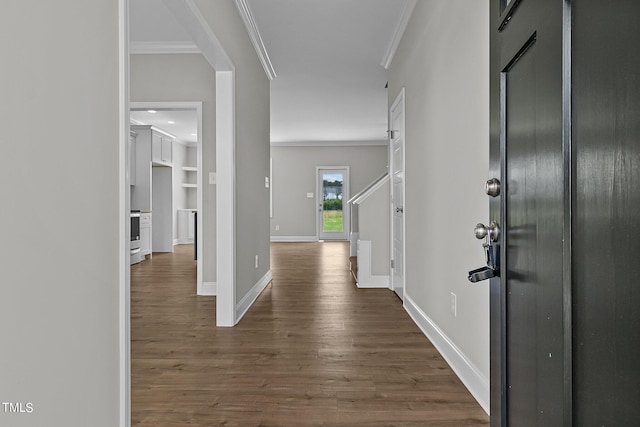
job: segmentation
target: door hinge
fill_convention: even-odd
[[[395,262],[392,258],[392,260],[390,260],[390,266],[392,269],[395,268]]]

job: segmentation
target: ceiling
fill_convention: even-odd
[[[187,145],[197,145],[197,112],[194,110],[168,110],[156,109],[152,110],[144,109],[139,110],[133,109],[130,112],[130,117],[133,124],[153,125],[173,135],[179,140],[183,142]],[[155,111],[154,113],[149,111]]]
[[[386,141],[387,119],[387,70],[381,65],[396,36],[408,0],[247,0],[277,77],[271,83],[271,141],[273,145],[355,142]],[[183,45],[190,43],[190,38],[160,0],[130,0],[130,11],[132,52],[136,52],[135,45],[159,43]],[[160,126],[168,131],[174,133],[165,126]]]

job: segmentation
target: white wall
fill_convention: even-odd
[[[215,72],[201,54],[167,54],[165,55],[131,55],[130,75],[131,83],[131,100],[135,102],[166,102],[199,101],[203,103],[203,133],[201,137],[203,145],[203,173],[207,176],[209,171],[215,171]],[[204,263],[203,282],[216,282],[216,223],[215,186],[205,184],[203,188],[203,210],[207,213],[203,217],[203,257],[208,261]]]
[[[114,427],[119,423],[119,239],[119,220],[125,207],[119,205],[119,153],[118,2],[113,0],[75,1],[41,1],[3,0],[0,16],[0,56],[3,62],[0,78],[0,178],[2,241],[0,254],[0,402],[33,402],[33,414],[7,414],[0,405],[0,426],[16,426]]]
[[[480,242],[471,235],[475,224],[489,220],[488,199],[483,190],[488,171],[489,135],[489,5],[487,0],[451,0],[447,1],[419,1],[390,68],[389,101],[391,106],[402,87],[406,87],[406,276],[405,303],[423,312],[416,317],[423,326],[432,322],[460,352],[452,363],[469,387],[475,388],[476,397],[488,408],[489,352],[489,297],[488,282],[470,284],[466,278],[468,270],[485,265]],[[450,292],[457,294],[457,318],[450,313]]]
[[[350,194],[354,195],[365,187],[387,170],[388,147],[384,146],[344,147],[281,147],[275,146],[270,149],[273,162],[273,217],[271,221],[271,236],[275,238],[282,237],[310,237],[317,236],[316,227],[316,166],[350,166]],[[314,198],[307,198],[307,193],[314,193]],[[275,231],[278,224],[280,231]]]
[[[233,0],[195,0],[195,3],[223,46],[235,67],[236,109],[236,293],[236,302],[240,302],[270,270],[269,213],[269,191],[264,184],[264,178],[269,176],[270,88],[269,81],[253,47]],[[255,268],[255,255],[259,257],[259,267]]]

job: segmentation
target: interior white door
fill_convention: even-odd
[[[318,167],[317,170],[317,232],[319,240],[348,240],[349,232],[349,211],[346,201],[349,200],[349,167]]]
[[[405,282],[404,275],[405,268],[404,261],[404,239],[405,235],[404,216],[404,167],[405,163],[404,148],[405,143],[404,132],[404,89],[398,97],[392,106],[390,112],[390,151],[391,189],[392,193],[391,198],[392,237],[391,242],[392,246],[391,251],[392,256],[391,281],[391,287],[401,299],[403,299]]]

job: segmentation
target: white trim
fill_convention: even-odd
[[[217,241],[216,257],[217,263],[217,277],[216,322],[217,326],[233,327],[236,323],[236,294],[235,197],[235,73],[231,71],[217,71],[216,76],[216,175],[217,179],[216,194],[216,206],[223,207],[217,209],[217,221],[216,225]]]
[[[251,289],[237,304],[236,309],[236,323],[239,322],[256,300],[263,291],[272,280],[272,273],[270,269]]]
[[[260,33],[259,29],[249,5],[245,0],[235,0],[235,4],[244,23],[250,39],[254,47],[258,57],[270,81],[277,77],[275,70],[272,64]]]
[[[119,222],[118,311],[118,372],[118,407],[118,426],[123,427],[130,427],[131,412],[130,381],[131,377],[130,354],[130,243],[128,237],[130,233],[130,199],[129,154],[128,145],[130,136],[129,113],[129,0],[118,0],[118,73],[119,91],[118,95],[119,117],[119,131],[118,184],[119,202],[116,208]]]
[[[198,293],[199,296],[216,296],[217,294],[217,284],[214,282],[203,282],[201,292]]]
[[[176,19],[189,34],[205,58],[216,71],[232,71],[234,67],[233,63],[228,56],[222,45],[208,24],[208,23],[193,0],[163,0],[163,2],[172,13]]]
[[[427,337],[481,406],[488,415],[490,411],[490,382],[442,330],[439,329],[435,322],[428,317],[409,296],[405,292],[404,297],[404,307],[410,316]]]
[[[367,240],[357,240],[357,260],[358,264],[357,281],[357,288],[382,288],[389,289],[389,275],[371,275],[371,241]]]
[[[319,241],[318,236],[271,236],[270,239],[271,242],[315,242]]]
[[[351,147],[374,146],[388,146],[388,140],[353,140],[351,141],[273,141],[270,143],[271,147]]]
[[[173,241],[173,246],[180,245],[178,244],[182,244],[184,243],[180,242],[180,240],[176,238],[174,238]]]
[[[195,43],[188,41],[181,42],[159,41],[131,41],[129,45],[130,49],[130,54],[201,54],[202,52]]]
[[[400,17],[398,21],[388,48],[381,62],[382,68],[389,69],[400,42],[408,25],[412,13],[418,0],[405,0],[404,4],[403,4]]]

